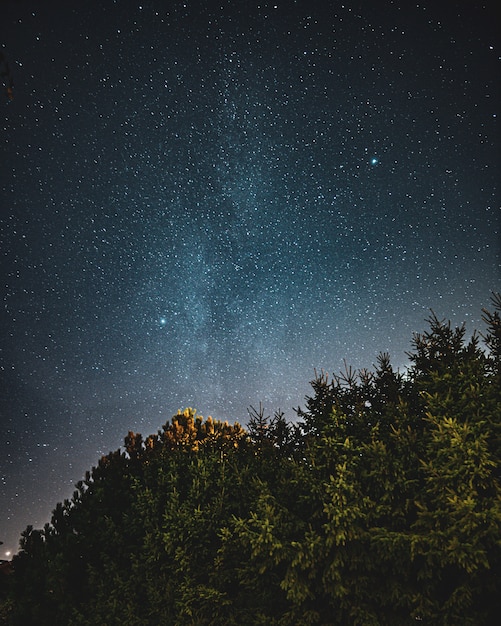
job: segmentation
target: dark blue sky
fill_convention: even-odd
[[[315,370],[338,371],[345,360],[356,367],[371,367],[380,351],[390,351],[394,366],[404,368],[413,332],[422,332],[430,309],[456,323],[481,329],[480,312],[499,285],[499,51],[494,2],[250,2],[72,1],[43,3],[3,1],[0,38],[15,80],[15,100],[0,105],[1,288],[0,538],[12,552],[25,525],[43,526],[58,501],[72,495],[74,483],[105,453],[120,446],[128,429],[152,434],[181,407],[194,406],[205,415],[245,422],[248,406],[262,402],[270,412],[281,407],[290,419],[308,391]]]

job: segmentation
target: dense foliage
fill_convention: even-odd
[[[476,334],[466,341],[464,327],[455,329],[431,315],[429,331],[413,338],[409,372],[395,372],[386,353],[379,356],[374,371],[347,371],[331,378],[321,373],[312,383],[313,393],[293,424],[280,413],[269,419],[261,408],[251,410],[247,428],[197,416],[191,408],[179,413],[157,434],[144,438],[130,431],[123,449],[106,455],[77,485],[73,497],[55,508],[51,522],[41,530],[26,528],[3,601],[3,623],[22,626],[159,625],[401,625],[419,622],[436,625],[493,624],[501,613],[501,522],[500,489],[501,359],[501,296],[493,297],[494,313],[483,312],[487,330],[482,342]]]

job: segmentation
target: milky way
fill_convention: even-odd
[[[192,405],[205,415],[245,422],[248,406],[263,403],[270,412],[281,407],[290,419],[308,392],[314,370],[339,371],[345,360],[356,367],[371,367],[380,351],[389,351],[395,367],[405,368],[413,332],[424,331],[430,308],[455,323],[481,329],[480,312],[499,285],[499,150],[498,137],[499,63],[494,2],[461,4],[461,8],[444,8],[439,2],[131,2],[11,2],[2,4],[1,42],[14,78],[14,101],[1,101],[1,237],[3,306],[1,356],[0,535],[5,551],[16,551],[19,534],[28,523],[41,528],[58,501],[71,496],[74,483],[105,453],[120,446],[128,429],[152,434],[180,408]]]

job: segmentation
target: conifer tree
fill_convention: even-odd
[[[192,409],[180,410],[160,431],[145,438],[131,431],[125,438],[124,448],[108,453],[77,484],[72,498],[56,505],[50,523],[39,531],[29,526],[23,533],[4,601],[0,597],[0,620],[14,626],[90,626],[95,624],[147,626],[170,624],[176,626],[258,624],[273,626],[401,625],[419,622],[443,626],[458,624],[488,626],[501,614],[500,361],[501,331],[501,296],[494,295],[494,313],[485,312],[484,350],[477,333],[467,340],[465,327],[454,328],[431,313],[428,331],[414,336],[407,375],[394,371],[388,354],[379,354],[373,371],[350,368],[331,377],[322,372],[312,383],[313,392],[296,423],[288,423],[280,410],[270,418],[261,407],[249,410],[248,428],[200,416]]]

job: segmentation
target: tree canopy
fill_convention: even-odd
[[[483,311],[487,332],[467,339],[465,326],[457,328],[431,314],[427,332],[413,336],[406,374],[393,370],[389,355],[380,353],[373,371],[349,368],[334,377],[321,372],[311,383],[313,392],[292,422],[280,412],[268,417],[262,407],[250,409],[246,427],[199,416],[193,408],[178,412],[158,433],[147,437],[129,431],[122,448],[103,457],[77,485],[72,498],[56,505],[51,521],[42,529],[27,528],[22,534],[19,551],[0,596],[0,622],[14,626],[171,625],[179,626],[260,624],[266,626],[428,624],[448,626],[493,624],[501,612],[501,502],[500,477],[501,371],[501,295],[493,296],[494,312]]]

